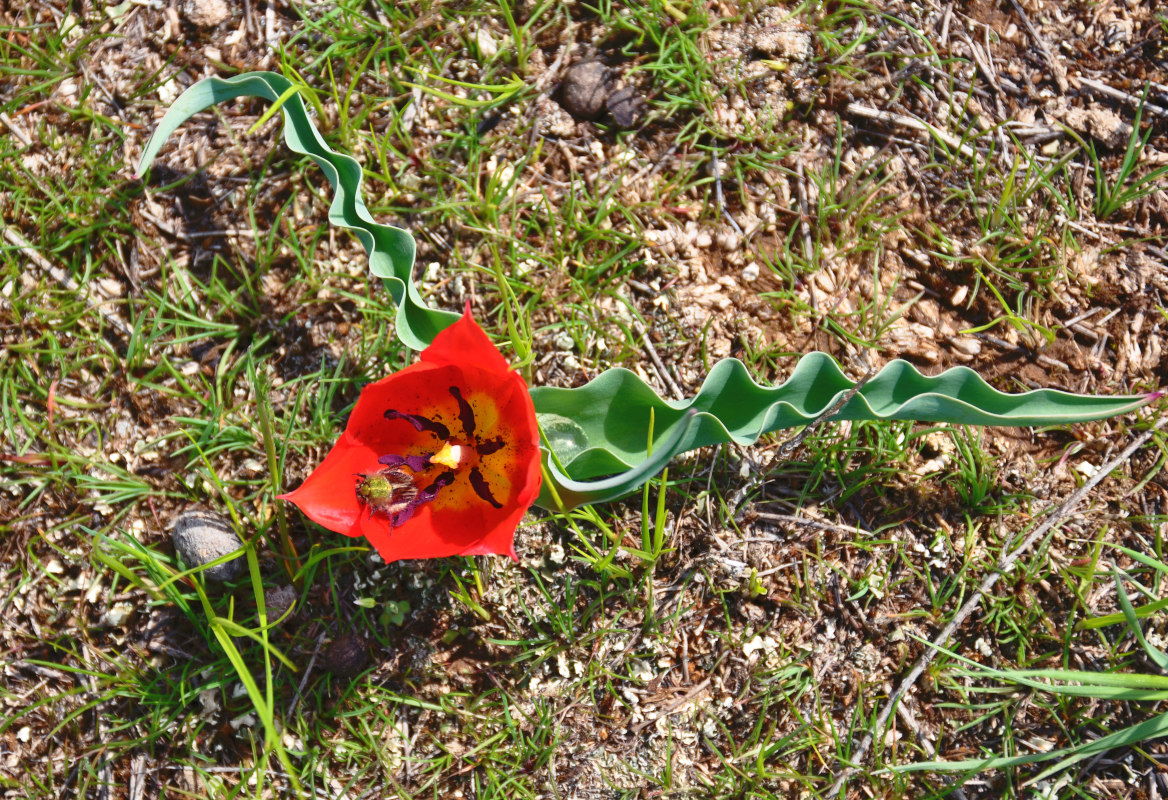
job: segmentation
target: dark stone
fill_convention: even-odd
[[[280,587],[270,588],[265,591],[265,610],[270,624],[280,618],[295,605],[297,598],[296,590],[290,584]]]
[[[363,671],[368,661],[368,647],[363,637],[357,634],[346,634],[335,638],[325,651],[325,663],[328,670],[338,677],[347,678],[355,677]]]
[[[226,519],[217,514],[205,511],[187,511],[178,517],[173,525],[172,537],[175,548],[182,561],[189,568],[200,567],[242,547],[242,543]],[[221,581],[234,580],[242,575],[246,567],[246,560],[238,556],[232,560],[201,571],[208,580]]]
[[[606,105],[614,120],[620,127],[634,127],[644,115],[647,105],[644,100],[632,86],[626,86],[609,95]]]
[[[599,61],[588,61],[573,65],[568,71],[561,87],[561,105],[577,119],[593,120],[603,113],[609,93],[609,69]]]
[[[417,637],[411,637],[404,648],[400,668],[405,677],[417,679],[424,677],[432,664],[431,649],[426,641]]]

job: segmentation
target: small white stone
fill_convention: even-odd
[[[757,635],[743,645],[743,653],[748,659],[755,653],[764,649],[761,636]]]
[[[218,690],[216,687],[199,691],[198,698],[199,702],[202,708],[201,716],[208,717],[213,715],[221,708],[217,698]]]
[[[630,664],[632,676],[643,683],[648,683],[656,677],[656,673],[646,661],[639,659],[630,659]]]
[[[200,28],[213,28],[225,21],[230,15],[230,8],[224,0],[188,0],[184,7],[184,14],[191,23]]]
[[[720,248],[728,252],[732,252],[737,251],[740,247],[742,242],[740,237],[735,233],[728,230],[718,232],[715,240]]]
[[[112,605],[100,618],[99,623],[102,627],[115,628],[122,627],[126,623],[133,613],[133,607],[128,603],[123,602]]]
[[[476,33],[476,42],[480,55],[484,58],[489,59],[495,56],[498,52],[498,45],[496,41],[489,30],[484,27],[479,27]]]
[[[250,728],[255,726],[258,721],[254,714],[248,713],[231,720],[230,724],[233,729],[237,731],[242,727],[246,727]]]
[[[741,275],[743,281],[749,283],[753,282],[759,278],[760,274],[760,268],[758,264],[754,262],[750,262],[747,266],[743,268]]]
[[[958,336],[950,339],[951,346],[959,352],[969,356],[976,356],[980,354],[981,350],[981,344],[979,340],[971,336]]]

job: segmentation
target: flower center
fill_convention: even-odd
[[[432,437],[435,449],[420,454],[406,455],[394,453],[383,455],[377,460],[385,468],[372,475],[361,475],[356,487],[357,496],[375,513],[386,513],[395,528],[411,518],[421,506],[435,499],[439,493],[464,476],[475,496],[496,509],[502,508],[480,466],[480,458],[500,452],[506,445],[502,437],[485,438],[480,435],[474,409],[457,385],[447,389],[457,405],[457,417],[462,436],[454,437],[445,421],[428,416],[389,409],[384,412],[386,420],[400,420],[410,424],[418,433]],[[439,469],[443,470],[431,479],[430,475]]]
[[[447,440],[439,452],[430,457],[430,463],[442,465],[452,469],[457,469],[460,465],[461,460],[463,456],[463,447],[459,445],[453,445]]]

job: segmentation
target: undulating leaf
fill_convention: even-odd
[[[742,363],[732,358],[716,363],[696,396],[681,403],[660,398],[635,372],[611,368],[581,388],[538,387],[531,392],[547,444],[556,455],[546,463],[563,508],[615,499],[631,491],[676,454],[698,447],[728,442],[747,446],[768,432],[808,424],[833,406],[854,387],[833,357],[815,351],[802,357],[786,382],[771,388],[755,383]],[[958,366],[933,377],[923,375],[906,361],[892,360],[832,416],[839,420],[910,420],[961,424],[1025,426],[1065,424],[1114,416],[1136,409],[1159,394],[1127,396],[1087,396],[1046,389],[1008,395],[994,389],[972,370]],[[646,434],[651,416],[657,444],[649,458]],[[547,485],[538,504],[551,508],[558,507]]]
[[[335,191],[329,210],[329,220],[332,224],[353,231],[367,251],[372,273],[384,280],[397,305],[396,330],[400,341],[414,349],[421,350],[431,342],[436,334],[459,318],[458,314],[427,308],[411,279],[416,250],[414,239],[407,231],[376,222],[368,210],[361,194],[362,168],[353,157],[333,151],[328,146],[308,115],[302,98],[291,81],[277,73],[255,72],[228,78],[210,77],[191,86],[170,107],[144,148],[137,170],[138,177],[145,173],[165,141],[183,124],[197,113],[213,105],[240,97],[259,97],[275,103],[282,100],[280,108],[285,121],[284,138],[289,148],[297,153],[310,156],[323,171]]]

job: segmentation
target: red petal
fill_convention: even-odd
[[[504,376],[510,369],[506,361],[471,315],[468,301],[464,315],[456,322],[437,334],[430,346],[423,350],[420,356],[422,363],[441,365],[473,366],[488,372],[494,372]]]
[[[323,461],[295,491],[278,497],[295,503],[309,519],[333,531],[350,536],[361,536],[358,524],[360,517],[368,511],[357,496],[355,489],[359,474],[375,472],[381,468],[377,461],[380,453],[355,439],[346,431]]]
[[[398,372],[364,387],[346,426],[346,433],[376,448],[381,448],[381,454],[400,451],[403,446],[419,442],[433,444],[433,437],[428,434],[421,434],[404,421],[388,421],[384,415],[386,410],[392,409],[403,413],[418,414],[432,418],[436,415],[444,416],[446,422],[452,422],[450,411],[457,412],[457,406],[449,391],[450,385],[462,385],[464,380],[462,370],[453,366],[439,366],[423,363],[416,363]]]

